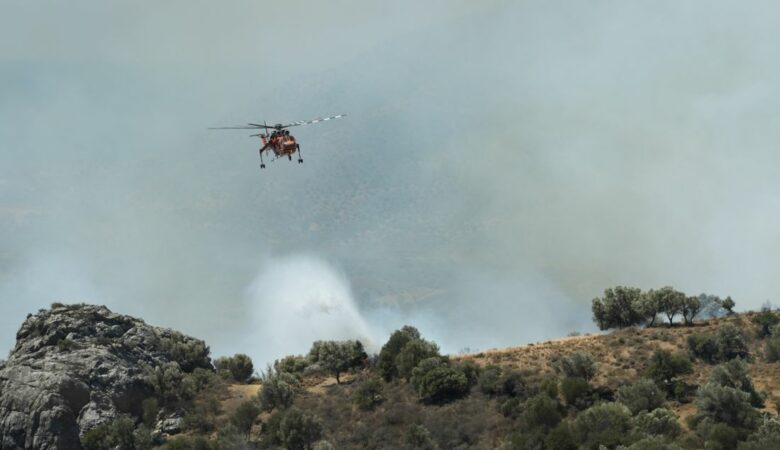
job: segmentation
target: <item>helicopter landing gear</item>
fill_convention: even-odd
[[[291,161],[292,159],[291,153],[289,156],[288,154],[288,160]]]
[[[261,162],[260,168],[263,169],[265,168],[265,166],[262,155],[262,148],[259,153]]]
[[[303,162],[303,161],[300,149],[300,145],[297,145],[297,151],[299,156],[298,161],[299,164],[302,164]]]

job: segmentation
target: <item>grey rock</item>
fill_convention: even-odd
[[[7,361],[0,365],[0,449],[80,449],[79,436],[100,425],[111,421],[121,414],[137,417],[141,414],[143,400],[155,394],[147,379],[148,370],[174,362],[186,373],[199,367],[211,369],[208,347],[201,341],[171,330],[148,325],[139,319],[114,313],[104,306],[82,305],[63,305],[28,316],[18,332],[16,344]],[[171,422],[165,427],[171,430],[181,426],[181,418],[171,417]]]

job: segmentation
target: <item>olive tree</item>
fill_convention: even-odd
[[[308,356],[310,361],[320,366],[335,376],[338,385],[340,383],[340,374],[352,369],[362,367],[366,360],[367,356],[362,344],[360,341],[316,341],[312,346]]]

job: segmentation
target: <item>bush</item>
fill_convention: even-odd
[[[168,356],[171,360],[176,362],[180,366],[181,370],[188,373],[197,368],[211,369],[210,350],[204,341],[188,337],[176,331],[169,330],[165,330],[156,336],[161,348]]]
[[[738,389],[749,394],[751,405],[758,408],[763,407],[764,403],[762,396],[756,391],[749,374],[749,369],[746,363],[740,359],[735,359],[714,368],[710,376],[709,381],[724,386]]]
[[[404,439],[406,449],[421,450],[436,450],[439,448],[428,430],[423,425],[413,425],[406,433]]]
[[[718,331],[716,337],[718,348],[719,357],[721,361],[727,361],[738,357],[745,359],[748,357],[748,350],[742,333],[739,328],[732,324],[724,324]]]
[[[502,389],[500,381],[501,373],[501,367],[493,365],[488,365],[480,373],[477,383],[480,391],[486,395],[492,396],[500,394]]]
[[[584,406],[584,401],[590,393],[590,385],[584,378],[567,378],[562,379],[561,386],[561,390],[565,401],[567,405],[574,406],[580,409]]]
[[[436,344],[422,339],[413,339],[406,343],[396,357],[395,363],[398,376],[408,381],[411,377],[413,369],[423,360],[429,358],[439,356],[439,349]]]
[[[461,397],[468,393],[469,387],[468,381],[464,373],[450,366],[449,362],[445,359],[441,357],[433,357],[424,360],[412,371],[411,383],[420,398],[427,401],[438,402],[446,401]]]
[[[675,438],[681,434],[681,427],[678,422],[676,415],[670,410],[663,408],[657,408],[649,412],[642,412],[634,418],[634,424],[637,430],[648,435],[657,436],[663,436],[671,438]]]
[[[261,411],[261,410],[255,401],[249,400],[239,405],[239,406],[233,413],[230,418],[231,424],[235,427],[238,432],[244,434],[248,440],[253,423]]]
[[[157,399],[164,405],[169,406],[184,400],[189,400],[193,395],[191,383],[184,383],[185,375],[176,362],[170,362],[148,370],[146,380],[153,390]]]
[[[601,403],[581,412],[574,420],[575,436],[585,449],[598,450],[600,444],[612,449],[619,444],[625,444],[630,441],[631,419],[630,411],[623,405],[616,403]]]
[[[526,401],[525,406],[525,412],[524,417],[527,425],[531,428],[540,428],[547,430],[558,425],[562,418],[558,401],[551,398],[544,393],[540,393]]]
[[[586,352],[575,352],[571,354],[560,358],[553,362],[553,367],[556,372],[567,377],[579,377],[589,381],[597,373],[597,368],[592,355]]]
[[[409,326],[404,327],[392,333],[387,343],[381,348],[377,362],[377,367],[381,375],[386,381],[390,381],[398,376],[396,364],[396,358],[403,348],[410,340],[421,339],[421,335],[416,328]]]
[[[244,354],[237,354],[232,357],[222,357],[215,360],[214,365],[218,373],[224,377],[240,383],[247,382],[254,372],[254,369],[252,361],[250,357]]]
[[[370,410],[383,401],[381,380],[372,377],[367,379],[358,386],[352,396],[353,403],[362,409],[366,410]]]
[[[674,354],[665,350],[657,350],[652,356],[647,370],[646,375],[653,380],[660,386],[664,387],[667,391],[668,395],[674,395],[674,389],[677,378],[681,375],[692,373],[692,365],[689,359],[683,355],[679,354]]]
[[[759,338],[764,338],[772,335],[772,328],[776,325],[780,323],[780,317],[779,317],[769,309],[764,309],[753,317],[751,321],[760,327],[757,333]]]
[[[480,378],[482,372],[482,368],[477,364],[470,360],[466,360],[457,364],[456,368],[463,372],[467,379],[470,387],[477,384]]]
[[[699,358],[709,363],[715,363],[719,358],[719,351],[717,342],[714,336],[710,334],[693,334],[688,336],[687,341],[688,347],[692,356]]]
[[[749,436],[746,442],[740,443],[737,450],[755,450],[780,449],[780,420],[776,416],[771,418],[765,418],[755,433]]]
[[[312,415],[304,413],[293,407],[285,411],[280,421],[276,435],[278,441],[285,449],[292,450],[301,450],[311,448],[312,444],[317,441],[322,437],[322,425],[319,419]]]
[[[568,423],[564,422],[550,430],[545,440],[545,448],[549,450],[577,450],[577,444],[571,429]]]
[[[626,447],[622,447],[622,450],[684,450],[676,444],[672,443],[661,437],[655,437],[649,437],[638,441]]]
[[[151,397],[146,399],[142,401],[142,414],[141,418],[143,423],[148,427],[153,427],[156,425],[157,417],[159,410],[159,406],[158,402],[156,398]]]
[[[726,450],[736,449],[739,441],[744,439],[745,435],[744,430],[740,430],[723,423],[718,423],[709,428],[707,436],[707,449]]]
[[[695,402],[698,410],[698,416],[702,418],[708,418],[715,423],[722,423],[734,427],[750,429],[756,427],[759,414],[750,404],[750,395],[740,390],[726,386],[722,386],[716,383],[709,382],[699,388]]]
[[[360,341],[316,341],[312,346],[307,358],[313,363],[317,364],[335,376],[338,385],[340,383],[340,374],[352,369],[363,367],[367,357],[362,344]]]
[[[766,358],[768,362],[775,362],[780,361],[780,325],[773,327],[772,335],[766,342]]]
[[[269,367],[266,372],[262,374],[261,378],[262,382],[262,389],[258,392],[260,406],[263,411],[270,411],[277,408],[286,408],[292,405],[299,383],[298,379],[292,374],[285,372],[277,372]]]
[[[504,373],[499,382],[501,393],[510,397],[518,397],[523,399],[527,397],[527,388],[524,375],[519,370],[511,370]]]
[[[307,357],[303,356],[288,355],[281,359],[274,362],[274,369],[278,372],[285,372],[293,374],[302,374],[306,368],[311,365],[311,361]]]
[[[651,411],[662,406],[665,400],[665,393],[659,389],[657,385],[654,381],[647,379],[641,379],[630,385],[623,386],[617,390],[617,401],[628,407],[632,414],[635,415],[642,411]]]
[[[118,418],[112,422],[101,425],[84,434],[81,440],[81,445],[84,450],[111,450],[118,448],[125,450],[148,450],[152,448],[152,442],[149,430],[143,425],[135,430],[134,421],[128,417],[123,417]]]

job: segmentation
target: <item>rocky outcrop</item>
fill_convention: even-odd
[[[16,345],[5,364],[0,366],[0,450],[21,449],[80,449],[79,435],[122,414],[139,417],[143,400],[155,394],[148,377],[149,370],[174,362],[186,373],[199,367],[211,368],[208,348],[205,343],[172,330],[150,326],[139,319],[114,313],[104,306],[82,305],[53,305],[52,309],[28,316],[18,333]]]

